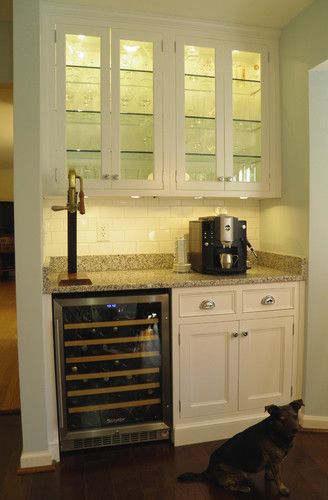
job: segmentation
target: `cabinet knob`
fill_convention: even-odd
[[[237,336],[238,338],[239,333],[238,332],[234,332],[233,331],[232,336],[236,338]]]
[[[203,300],[200,304],[200,309],[206,310],[213,309],[215,306],[215,302],[212,300]]]
[[[119,180],[119,175],[117,174],[113,174],[111,177],[112,180]]]
[[[102,179],[106,180],[110,179],[110,175],[108,174],[104,174],[103,176],[102,174]]]
[[[264,297],[263,297],[261,301],[261,304],[264,305],[271,305],[275,303],[275,300],[273,296],[272,295],[268,295]]]
[[[229,176],[225,178],[225,181],[228,182],[233,182],[234,180],[233,176]]]
[[[218,178],[218,182],[224,182],[225,180],[224,176],[219,176]]]
[[[246,337],[248,336],[248,331],[243,331],[242,334],[245,338]]]

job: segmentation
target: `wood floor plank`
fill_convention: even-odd
[[[20,425],[20,416],[0,416],[0,500],[191,500],[229,500],[238,499],[257,500],[276,500],[279,496],[274,482],[265,481],[263,472],[249,475],[253,487],[248,495],[236,494],[225,491],[210,482],[179,483],[176,479],[177,475],[188,470],[199,471],[204,469],[207,465],[210,455],[222,442],[206,443],[175,448],[167,442],[158,442],[80,451],[63,455],[54,473],[46,473],[21,476],[17,476],[16,471],[21,450]],[[290,500],[326,500],[328,488],[328,456],[326,452],[328,444],[328,433],[301,435],[296,437],[294,446],[290,451],[282,466],[282,477],[291,492]]]
[[[18,365],[17,339],[16,322],[15,281],[0,281],[0,372],[0,412],[12,411],[20,408],[19,386]]]

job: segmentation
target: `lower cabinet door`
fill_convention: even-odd
[[[292,377],[293,317],[279,317],[277,318],[249,320],[240,322],[239,365],[239,410],[261,408],[270,404],[284,404],[290,401]]]
[[[180,388],[181,418],[192,417],[213,417],[223,412],[237,410],[238,368],[238,322],[224,322],[214,323],[184,325],[180,325]]]

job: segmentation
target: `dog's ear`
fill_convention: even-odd
[[[290,405],[296,413],[297,412],[298,412],[302,406],[305,406],[303,400],[301,399],[297,400],[295,400],[290,403]]]
[[[282,413],[281,408],[275,405],[267,405],[269,406],[265,406],[265,411],[266,411],[271,415],[274,417],[280,417],[281,413]]]

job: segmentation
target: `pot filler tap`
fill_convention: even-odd
[[[77,214],[78,210],[81,215],[85,214],[85,210],[83,186],[83,178],[77,175],[75,170],[70,169],[68,173],[68,181],[67,204],[66,206],[51,206],[52,210],[55,211],[67,210],[67,226],[68,236],[67,240],[68,244],[68,266],[67,273],[61,274],[59,277],[59,285],[68,286],[78,284],[91,284],[91,280],[83,273],[77,273]],[[79,180],[80,191],[76,191],[76,180]]]
[[[207,217],[201,217],[198,221],[189,221],[189,232],[190,260],[192,269],[198,272],[208,274],[232,274],[245,273],[247,268],[247,246],[257,258],[257,256],[247,238],[247,222],[232,216],[224,215],[219,216]]]

